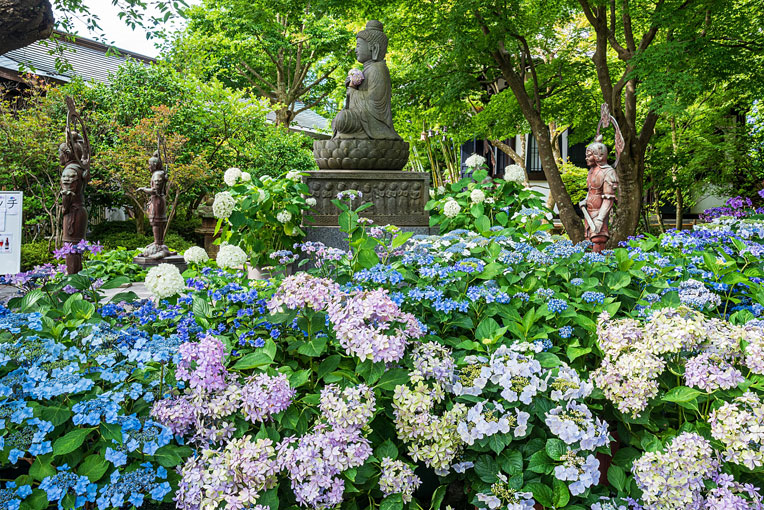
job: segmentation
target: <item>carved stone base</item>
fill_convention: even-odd
[[[370,202],[375,205],[361,212],[361,216],[369,218],[379,225],[393,224],[400,227],[409,226],[418,226],[427,227],[429,223],[429,215],[424,209],[429,197],[429,189],[430,177],[429,173],[395,171],[339,170],[335,171],[311,171],[305,179],[312,197],[316,199],[317,205],[305,215],[303,222],[306,226],[337,226],[339,210],[332,202],[339,192],[346,190],[357,190],[363,192],[363,198],[354,202],[355,207]]]
[[[164,258],[158,259],[138,256],[133,258],[133,262],[144,268],[149,268],[165,263],[171,264],[177,266],[181,273],[188,268],[183,256],[179,255],[173,255]]]
[[[330,139],[328,140],[315,140],[313,147],[314,157],[319,168],[323,170],[402,170],[409,158],[409,144],[401,140],[344,139]]]

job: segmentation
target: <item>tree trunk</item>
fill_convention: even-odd
[[[290,124],[294,118],[294,112],[287,107],[276,110],[276,120],[275,124],[282,127],[288,128]]]
[[[558,206],[560,219],[567,234],[574,243],[584,240],[584,228],[582,219],[576,214],[572,201],[563,183],[555,157],[548,126],[541,117],[540,104],[536,108],[528,94],[524,81],[499,51],[494,51],[494,57],[500,67],[502,74],[518,101],[521,111],[530,125],[537,142],[542,169],[547,180],[552,195]]]
[[[45,39],[51,35],[54,23],[54,17],[51,5],[49,0],[0,0],[0,40],[0,55],[12,50],[24,47],[38,40]]]
[[[525,170],[525,163],[524,158],[517,153],[511,146],[497,139],[489,141],[493,145],[506,154],[519,166]]]
[[[677,157],[678,147],[678,137],[676,123],[676,118],[672,117],[670,121],[672,138],[672,147],[674,159],[674,162],[672,166],[672,177],[675,187],[675,212],[676,216],[675,221],[675,227],[678,231],[682,229],[683,211],[683,195],[681,189],[677,183],[678,179]]]

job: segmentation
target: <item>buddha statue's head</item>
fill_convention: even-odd
[[[386,53],[388,43],[388,39],[384,32],[382,23],[376,20],[372,20],[366,23],[366,28],[357,34],[357,39],[356,56],[358,61],[362,63],[369,61],[379,61],[384,60]]]

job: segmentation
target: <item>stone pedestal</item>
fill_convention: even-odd
[[[332,202],[340,191],[357,190],[363,192],[363,198],[355,200],[353,205],[357,207],[364,203],[373,203],[373,206],[361,212],[361,216],[369,218],[379,225],[391,224],[401,227],[429,227],[429,216],[424,209],[429,197],[430,173],[418,172],[363,170],[339,170],[325,171],[311,171],[305,179],[312,197],[316,199],[316,206],[305,215],[303,223],[306,227],[317,226],[337,226],[339,210]]]
[[[177,266],[181,273],[188,268],[183,256],[179,255],[173,255],[159,259],[154,259],[138,256],[133,259],[133,262],[146,269],[149,269],[160,264],[165,263],[171,264]]]

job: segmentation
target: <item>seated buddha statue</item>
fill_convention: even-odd
[[[347,92],[345,106],[337,115],[332,123],[333,139],[402,140],[393,127],[391,108],[391,83],[389,70],[385,61],[388,39],[383,30],[383,25],[379,21],[371,20],[366,24],[366,28],[357,34],[356,58],[363,66],[362,76],[356,71],[350,75],[346,81]]]

